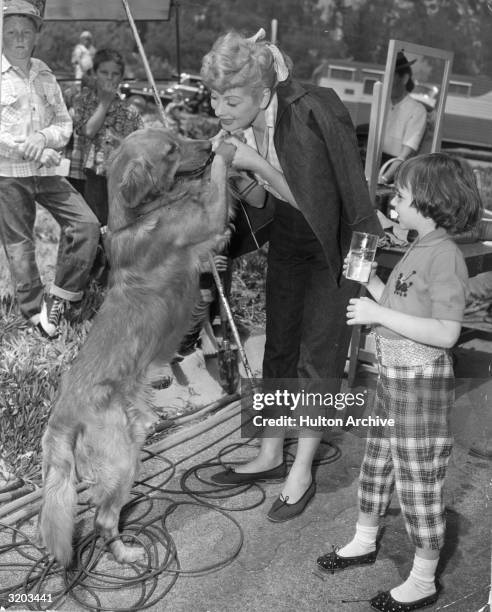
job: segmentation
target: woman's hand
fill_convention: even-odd
[[[362,297],[360,298],[354,298],[349,300],[349,304],[347,308],[347,325],[367,325],[379,323],[379,315],[382,307],[372,300],[366,297]]]
[[[217,134],[209,139],[211,143],[212,147],[212,152],[214,152],[215,153],[217,149],[224,140],[228,135],[221,130],[217,133]]]
[[[231,136],[225,139],[225,142],[232,144],[237,148],[232,162],[232,166],[238,169],[249,170],[256,173],[263,159],[256,150],[240,140],[237,136]]]
[[[241,141],[242,142],[246,142],[244,132],[239,130],[233,133],[227,132],[225,130],[221,129],[217,134],[209,139],[212,145],[212,151],[215,152],[222,142],[227,139],[233,137]]]

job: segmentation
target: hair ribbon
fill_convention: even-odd
[[[283,56],[278,47],[272,43],[266,43],[266,45],[272,54],[274,64],[274,68],[276,73],[278,82],[282,82],[286,80],[289,76],[289,71],[286,64]],[[248,40],[255,43],[265,38],[266,34],[264,28],[260,28],[254,35],[247,39]]]

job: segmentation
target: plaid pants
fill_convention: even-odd
[[[449,414],[454,402],[454,378],[451,357],[446,353],[429,364],[413,367],[392,367],[379,365],[379,374],[376,393],[375,415],[395,420],[395,425],[382,427],[372,426],[368,436],[365,453],[361,469],[358,494],[360,510],[365,513],[384,515],[395,487],[407,530],[414,545],[420,548],[441,549],[444,540],[445,524],[442,489],[453,442],[449,429]]]

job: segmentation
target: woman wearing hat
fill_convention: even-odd
[[[379,180],[384,183],[391,183],[397,169],[402,162],[417,153],[426,129],[427,114],[424,106],[409,95],[414,88],[411,65],[417,60],[408,61],[403,52],[399,51],[397,55],[391,95],[391,103],[386,120],[383,138],[382,153],[382,164],[395,157],[394,162],[384,172]]]

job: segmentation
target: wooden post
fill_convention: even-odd
[[[378,81],[374,84],[369,126],[365,167],[365,173],[371,200],[374,205],[377,184],[378,170],[378,153],[380,144],[378,138],[380,133],[381,109],[381,97],[382,83]]]

